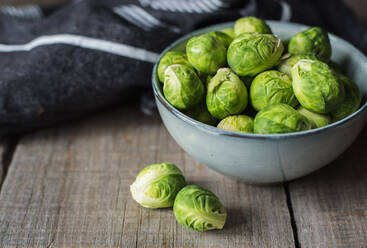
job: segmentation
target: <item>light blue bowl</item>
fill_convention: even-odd
[[[153,70],[152,82],[157,106],[164,124],[171,135],[180,146],[189,154],[210,168],[228,176],[234,177],[250,183],[269,184],[291,180],[308,174],[326,165],[336,158],[350,146],[366,123],[367,117],[367,104],[365,100],[367,95],[367,60],[365,56],[349,43],[331,34],[330,36],[333,51],[332,59],[342,65],[347,75],[357,83],[362,92],[364,100],[360,109],[352,115],[342,120],[322,128],[295,133],[270,135],[247,134],[225,131],[199,122],[185,115],[170,105],[165,99],[162,93],[162,86],[157,77],[157,63]],[[283,40],[309,27],[303,25],[291,23],[272,21],[267,21],[275,34]],[[190,37],[215,30],[219,30],[233,26],[233,23],[225,23],[198,30],[183,37],[164,50],[161,56],[170,50],[184,51],[186,43]]]

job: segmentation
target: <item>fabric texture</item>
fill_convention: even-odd
[[[154,106],[150,80],[153,64],[159,53],[172,42],[190,31],[218,23],[232,21],[242,16],[252,15],[267,19],[298,22],[314,26],[320,26],[331,32],[336,34],[351,42],[364,52],[367,53],[367,32],[341,0],[308,1],[238,0],[116,0],[92,1],[84,0],[53,8],[43,9],[37,6],[18,7],[0,7],[0,136],[25,132],[74,120],[108,107],[126,103],[128,99],[142,97],[142,111],[150,114]]]

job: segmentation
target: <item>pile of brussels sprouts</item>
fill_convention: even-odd
[[[163,93],[169,103],[190,117],[199,121],[225,130],[249,133],[272,134],[296,132],[321,127],[342,119],[352,114],[359,108],[362,97],[360,91],[354,82],[342,74],[339,66],[330,60],[331,54],[331,46],[327,32],[318,27],[313,27],[296,34],[288,41],[283,42],[273,34],[270,28],[263,20],[253,17],[245,17],[236,21],[234,27],[193,37],[186,44],[186,54],[174,51],[167,52],[161,59],[158,66],[158,78],[163,84]]]
[[[195,185],[191,185],[185,186],[185,179],[182,172],[178,167],[171,163],[164,162],[164,163],[150,165],[145,168],[138,174],[134,183],[129,187],[133,198],[137,202],[142,206],[148,208],[161,208],[172,207],[177,221],[182,225],[190,229],[202,232],[217,229],[222,229],[225,223],[227,215],[226,211],[222,204],[215,194],[208,190]]]

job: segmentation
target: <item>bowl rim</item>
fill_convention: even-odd
[[[157,71],[158,65],[162,57],[169,51],[178,44],[196,35],[207,31],[216,29],[218,26],[223,27],[227,25],[229,26],[234,24],[234,22],[226,22],[214,25],[213,25],[196,30],[185,35],[175,41],[162,51],[154,65],[152,72],[152,86],[155,97],[170,113],[192,126],[193,126],[213,135],[219,135],[239,138],[256,139],[280,139],[293,138],[301,136],[306,136],[321,133],[348,123],[359,116],[363,112],[367,110],[367,101],[355,112],[349,116],[343,119],[323,127],[304,131],[279,134],[260,134],[236,132],[224,130],[198,121],[189,117],[172,106],[164,97],[156,85],[160,83],[157,79]],[[329,32],[329,37],[336,41],[341,43],[352,50],[367,64],[367,58],[362,52],[347,41]],[[295,26],[302,28],[309,28],[310,26],[293,22],[266,20],[267,23],[275,25],[284,24]]]

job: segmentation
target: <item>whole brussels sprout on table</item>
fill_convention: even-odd
[[[289,38],[286,45],[274,34],[264,20],[254,17],[245,17],[236,21],[233,27],[193,37],[187,42],[186,48],[187,58],[184,53],[174,52],[169,52],[161,59],[158,69],[159,79],[163,78],[163,90],[167,101],[187,115],[205,124],[215,126],[219,123],[217,127],[228,131],[237,132],[269,134],[297,132],[314,128],[320,128],[347,117],[356,111],[360,106],[362,97],[357,85],[342,73],[342,68],[334,62],[330,60],[332,52],[328,33],[319,27],[312,27],[300,32]]]
[[[159,164],[153,164],[145,168],[138,174],[134,183],[130,187],[131,192],[133,197],[138,203],[144,207],[149,208],[159,208],[172,207],[177,193],[185,186],[185,179],[180,169],[174,165],[170,163],[161,163]]]
[[[183,188],[177,195],[174,203],[173,210],[177,221],[182,225],[190,229],[202,232],[205,231],[217,229],[222,229],[225,223],[227,214],[225,209],[220,201],[215,194],[210,191],[198,186],[190,185]]]
[[[142,206],[148,208],[160,208],[173,207],[174,214],[178,223],[190,229],[202,232],[217,229],[222,229],[226,221],[227,214],[226,210],[216,195],[210,191],[201,187],[194,185],[185,186],[185,179],[181,171],[178,167],[171,163],[163,162],[165,163],[153,164],[148,166],[142,170],[137,176],[135,181],[130,187],[130,189],[133,199]]]

